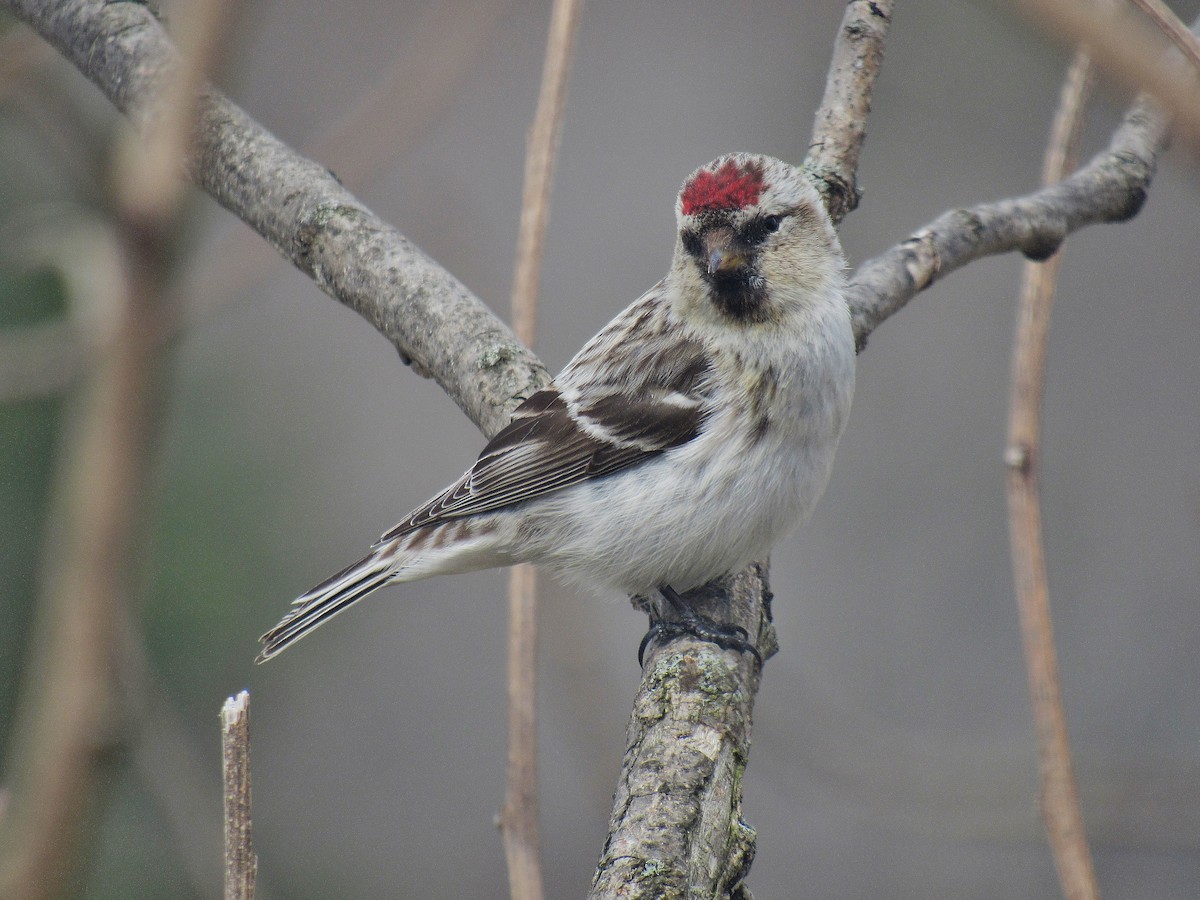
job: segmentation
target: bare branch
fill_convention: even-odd
[[[16,790],[0,844],[0,896],[29,899],[58,896],[74,868],[97,773],[119,731],[114,721],[120,698],[115,680],[120,641],[118,621],[129,591],[135,538],[156,426],[158,351],[165,320],[158,298],[162,280],[160,245],[148,232],[121,227],[127,286],[116,316],[117,328],[83,391],[79,418],[71,433],[57,490],[62,537],[56,540],[37,613],[39,624],[33,654],[26,672],[20,723],[13,731]]]
[[[521,563],[511,570],[509,584],[508,652],[508,755],[506,796],[501,821],[508,868],[510,895],[516,900],[541,900],[543,893],[538,815],[536,710],[536,661],[538,620],[537,579],[534,567]],[[519,338],[530,346],[534,343],[545,234],[549,216],[550,200],[572,58],[582,6],[581,0],[555,0],[551,17],[542,80],[534,121],[528,136],[521,215],[512,294],[513,324]]]
[[[831,216],[836,224],[857,207],[860,197],[856,179],[859,155],[866,136],[866,121],[870,112],[872,91],[882,65],[886,38],[892,17],[892,0],[852,0],[847,5],[835,44],[823,99],[814,119],[813,134],[805,165],[817,178]]]
[[[391,341],[419,372],[434,378],[469,417],[489,435],[503,427],[513,407],[550,380],[544,368],[501,321],[454,278],[348,192],[325,169],[281,143],[225,97],[209,89],[198,102],[195,142],[189,165],[194,180],[229,210],[240,217],[333,297],[358,312]],[[164,86],[178,64],[178,55],[159,23],[143,4],[109,4],[99,0],[6,0],[8,7],[52,43],[142,129],[149,127],[165,103]]]
[[[742,820],[742,776],[749,759],[752,711],[761,676],[754,658],[695,639],[677,639],[649,654],[628,727],[626,749],[607,837],[589,897],[649,900],[665,897],[748,897],[742,884],[755,854],[755,831]],[[687,595],[698,612],[747,627],[765,659],[777,651],[765,565],[757,565]]]
[[[124,281],[113,315],[116,326],[87,387],[59,485],[63,539],[54,542],[49,574],[37,611],[39,631],[25,681],[21,724],[14,732],[17,783],[11,813],[5,817],[0,866],[0,896],[34,899],[61,896],[80,860],[86,816],[90,811],[98,772],[113,742],[119,739],[121,625],[134,574],[135,546],[156,430],[161,337],[170,328],[170,311],[161,300],[167,279],[171,226],[181,198],[174,168],[183,155],[190,124],[168,118],[150,141],[131,144],[116,166],[116,230]],[[173,69],[162,85],[167,95],[191,96],[209,58],[199,48],[220,43],[214,34],[197,35],[195,57]],[[197,30],[218,28],[220,16],[196,22]],[[191,13],[204,17],[198,5]]]
[[[1059,251],[1043,263],[1027,262],[1024,267],[1012,376],[1008,446],[1006,452],[1010,533],[1013,568],[1040,759],[1042,811],[1064,896],[1073,900],[1092,900],[1100,896],[1085,833],[1071,757],[1054,643],[1046,576],[1037,475],[1038,471],[1047,338],[1055,284],[1062,257]],[[1077,165],[1084,110],[1091,87],[1091,61],[1083,51],[1077,53],[1065,80],[1044,161],[1043,184],[1054,184]]]
[[[947,212],[887,252],[862,264],[851,278],[849,297],[857,341],[861,350],[871,332],[921,291],[962,266],[983,256],[1018,251],[1037,261],[1052,255],[1068,234],[1090,224],[1125,221],[1140,211],[1166,142],[1167,120],[1161,110],[1146,97],[1135,103],[1112,138],[1109,148],[1072,176],[1032,194]]]
[[[185,157],[197,111],[196,105],[199,93],[216,63],[223,36],[231,19],[234,0],[206,0],[186,6],[181,15],[179,61],[165,81],[159,111],[143,140],[127,140],[120,145],[117,160],[118,193],[123,216],[138,227],[162,229],[178,208],[183,198],[185,183],[181,177],[180,162]]]
[[[536,315],[546,229],[549,216],[550,200],[566,98],[567,85],[582,5],[578,0],[556,0],[553,9],[542,81],[534,121],[527,138],[524,187],[512,297],[514,329],[521,340],[532,344],[536,328]]]
[[[1082,46],[1100,69],[1127,86],[1150,94],[1167,109],[1174,120],[1173,129],[1195,151],[1200,149],[1200,89],[1200,74],[1160,34],[1139,17],[1124,3],[1081,2],[1073,0],[1009,0],[1018,11],[1045,27],[1052,34],[1072,48]]]
[[[1140,8],[1188,59],[1194,68],[1200,69],[1200,41],[1174,13],[1160,0],[1130,0]]]
[[[245,690],[226,700],[221,711],[224,802],[225,866],[224,893],[225,900],[254,900],[257,862],[252,843],[252,823],[249,719],[250,695]]]

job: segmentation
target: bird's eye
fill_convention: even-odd
[[[700,238],[694,231],[686,231],[682,233],[681,237],[684,248],[687,253],[698,258],[703,254],[703,246]]]
[[[742,238],[748,245],[753,246],[760,244],[767,238],[769,234],[777,232],[780,228],[785,217],[781,214],[752,218],[742,229]]]

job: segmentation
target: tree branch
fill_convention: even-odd
[[[752,656],[724,650],[697,638],[680,638],[649,652],[627,730],[627,742],[607,837],[589,895],[589,899],[651,900],[692,897],[750,897],[743,883],[755,855],[755,832],[742,818],[742,777],[749,759],[753,707],[762,674]],[[755,564],[742,572],[689,593],[687,600],[699,613],[746,627],[765,660],[777,651],[765,564]]]
[[[1200,41],[1162,0],[1131,0],[1178,49],[1189,61],[1193,68],[1200,70]]]
[[[1031,194],[947,212],[883,254],[863,263],[853,275],[848,294],[860,351],[872,331],[919,293],[955,270],[981,257],[1017,251],[1034,260],[1044,260],[1054,253],[1068,234],[1091,224],[1125,221],[1135,215],[1143,204],[1167,138],[1167,118],[1148,97],[1136,101],[1113,136],[1108,149],[1070,177]]]
[[[1099,894],[1084,827],[1071,757],[1051,620],[1038,489],[1039,457],[1047,339],[1054,289],[1063,254],[1059,251],[1042,263],[1028,262],[1024,265],[1011,383],[1008,443],[1005,458],[1008,465],[1007,486],[1012,562],[1040,760],[1042,813],[1064,896],[1070,900],[1094,900]],[[1042,183],[1053,184],[1077,165],[1084,110],[1091,92],[1092,68],[1088,55],[1080,50],[1066,76],[1045,157]]]
[[[892,0],[852,0],[847,5],[835,44],[822,102],[814,118],[813,133],[805,166],[816,176],[831,217],[836,224],[857,207],[861,194],[857,186],[857,171],[859,155],[866,136],[866,122],[870,111],[873,88],[882,65],[886,38],[892,17]]]
[[[391,341],[419,373],[434,378],[467,415],[489,436],[503,427],[514,406],[550,380],[542,364],[467,288],[361,203],[325,169],[283,144],[222,95],[210,89],[199,99],[194,142],[188,165],[192,178],[226,208],[241,218],[327,293],[358,312]],[[143,131],[161,114],[164,89],[179,57],[166,33],[144,4],[109,4],[99,0],[6,0],[7,7],[46,38]]]
[[[258,859],[253,851],[249,719],[250,694],[244,690],[237,695],[226,700],[221,709],[222,765],[224,792],[224,851],[225,865],[224,894],[225,900],[254,900]]]
[[[118,144],[115,159],[115,231],[124,288],[116,299],[113,336],[91,378],[60,483],[65,540],[56,541],[38,611],[39,632],[23,686],[22,726],[14,731],[16,790],[12,814],[6,817],[0,859],[0,897],[53,898],[63,893],[81,859],[97,775],[119,737],[121,629],[136,573],[136,546],[157,429],[162,337],[172,326],[172,309],[164,300],[181,192],[175,170],[186,146],[195,93],[216,51],[227,5],[221,0],[192,4],[185,17],[195,20],[185,34],[194,44],[163,81],[167,111],[146,141]]]
[[[126,282],[115,315],[115,335],[92,372],[56,484],[60,539],[55,541],[37,611],[38,630],[23,681],[19,726],[13,730],[14,801],[0,831],[0,896],[31,900],[60,896],[80,859],[98,773],[119,735],[120,692],[117,683],[121,612],[129,597],[136,540],[157,424],[161,336],[169,326],[169,312],[161,301],[169,243],[164,226],[169,212],[133,202],[119,176],[118,233]]]
[[[537,688],[536,670],[538,619],[537,572],[531,564],[518,564],[510,570],[508,620],[508,747],[506,795],[501,820],[509,878],[510,896],[515,900],[541,900],[544,894],[540,858],[541,846],[538,812],[536,708]],[[582,9],[582,0],[554,0],[541,83],[535,116],[527,140],[524,186],[512,294],[512,312],[516,333],[529,347],[534,344],[545,235],[549,217],[550,200],[572,58]]]
[[[1070,48],[1083,47],[1100,69],[1110,76],[1133,89],[1150,93],[1171,113],[1176,133],[1195,152],[1200,149],[1200,105],[1197,101],[1199,80],[1196,68],[1169,42],[1173,37],[1153,27],[1128,4],[1091,0],[1068,2],[1061,0],[1010,0],[1011,5]]]

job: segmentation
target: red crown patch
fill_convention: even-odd
[[[763,190],[763,172],[759,166],[752,164],[742,168],[732,160],[728,160],[714,172],[703,170],[696,174],[685,186],[681,194],[682,214],[689,215],[705,210],[720,209],[739,209],[757,202]]]

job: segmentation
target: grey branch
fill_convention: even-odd
[[[1050,258],[1068,234],[1088,225],[1128,220],[1140,210],[1156,170],[1157,160],[1166,145],[1168,121],[1164,113],[1150,100],[1142,96],[1129,110],[1106,150],[1072,176],[1029,195],[946,212],[901,243],[861,265],[852,277],[849,295],[857,341],[861,350],[871,332],[921,291],[957,269],[981,257],[1016,251],[1035,261]]]
[[[221,709],[221,720],[224,796],[225,871],[224,888],[224,900],[254,900],[257,863],[252,844],[252,815],[249,724],[249,692],[244,691],[226,700]]]
[[[866,136],[866,123],[870,110],[873,87],[882,65],[886,39],[892,16],[892,0],[851,0],[846,9],[839,29],[822,102],[814,118],[813,135],[805,165],[818,178],[826,204],[835,223],[840,223],[845,216],[856,208],[860,199],[857,183],[858,158]]]
[[[245,221],[328,294],[358,312],[391,341],[419,373],[433,377],[468,416],[489,436],[504,425],[514,406],[550,379],[541,363],[467,288],[342,187],[330,172],[286,146],[226,98],[210,88],[199,101],[195,141],[188,165],[192,178],[226,208]],[[58,49],[144,132],[160,117],[164,91],[180,59],[168,36],[146,6],[133,3],[108,4],[100,0],[6,0],[6,5]]]
[[[628,900],[654,900],[665,897],[750,897],[743,884],[755,853],[755,832],[742,818],[742,776],[748,764],[753,706],[762,675],[750,654],[738,655],[697,639],[682,639],[650,653],[627,729],[626,748],[607,836],[589,896],[590,900],[619,897]],[[765,659],[777,652],[765,565],[758,565],[693,592],[687,599],[703,615],[718,616],[746,628]]]

